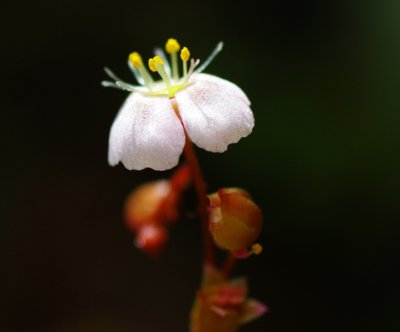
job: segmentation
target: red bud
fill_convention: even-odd
[[[235,252],[242,251],[254,243],[261,231],[263,217],[261,209],[252,201],[248,192],[242,189],[236,188],[224,188],[213,194],[209,195],[210,207],[210,231],[215,242],[220,248]]]
[[[135,243],[138,247],[152,255],[158,254],[168,239],[166,226],[176,221],[179,215],[179,205],[182,193],[187,187],[191,180],[191,175],[187,166],[183,165],[174,172],[169,180],[158,180],[144,184],[138,187],[130,194],[126,200],[124,211],[124,218],[127,225],[136,235]]]
[[[167,240],[168,236],[166,229],[164,227],[155,225],[147,225],[140,228],[135,239],[135,245],[140,249],[144,251],[150,255],[155,257],[160,255],[161,251],[165,244]]]

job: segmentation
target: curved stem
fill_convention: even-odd
[[[195,152],[192,144],[186,132],[184,125],[180,116],[178,106],[175,100],[171,99],[172,105],[176,114],[180,120],[184,129],[185,135],[184,155],[186,159],[192,175],[193,184],[196,191],[199,207],[199,215],[202,223],[202,227],[204,252],[204,263],[207,264],[214,265],[215,263],[214,245],[211,236],[208,225],[209,219],[207,193],[206,184]]]

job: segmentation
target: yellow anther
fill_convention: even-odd
[[[153,58],[150,58],[148,61],[148,65],[151,71],[153,72],[157,72],[157,68],[156,66]]]
[[[129,60],[135,69],[136,68],[141,68],[143,65],[142,59],[139,53],[135,52],[134,52],[129,55]]]
[[[162,65],[164,64],[162,58],[159,56],[155,56],[154,58],[150,58],[148,61],[148,65],[151,71],[153,72],[157,72],[158,70],[157,65]]]
[[[262,253],[263,249],[263,247],[258,243],[256,243],[252,245],[251,250],[255,255],[258,255]]]
[[[156,64],[163,65],[164,63],[161,57],[159,56],[155,56],[153,59]]]
[[[190,53],[187,47],[184,47],[181,51],[180,56],[182,61],[186,62],[188,61],[190,57]]]
[[[165,48],[167,53],[172,54],[178,52],[180,49],[180,45],[175,38],[170,38],[166,43]]]

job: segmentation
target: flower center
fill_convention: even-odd
[[[190,58],[190,50],[186,47],[182,48],[176,39],[170,38],[166,43],[165,48],[166,52],[170,55],[171,67],[162,51],[157,52],[160,54],[148,60],[148,66],[151,71],[160,75],[161,81],[155,82],[145,67],[139,53],[135,52],[131,53],[129,57],[130,64],[142,80],[144,85],[147,89],[147,94],[152,95],[166,95],[171,98],[188,84],[191,75],[199,62],[192,60],[188,71],[188,62]],[[178,60],[178,54],[180,50],[180,58],[182,62],[182,77],[179,75]]]
[[[119,78],[108,68],[104,68],[106,73],[113,81],[102,81],[102,85],[106,87],[111,87],[128,91],[141,93],[150,96],[167,96],[172,99],[177,92],[189,85],[191,76],[195,72],[200,73],[208,66],[218,53],[222,50],[223,42],[218,43],[216,47],[211,54],[199,68],[196,68],[201,61],[190,58],[191,54],[187,47],[182,48],[176,39],[170,38],[165,45],[165,51],[170,55],[171,67],[167,58],[162,49],[155,49],[156,56],[148,60],[148,65],[151,72],[156,72],[160,76],[161,80],[155,81],[152,76],[143,63],[142,58],[138,52],[132,52],[128,58],[128,64],[137,81],[141,85],[133,85],[124,81]],[[179,75],[178,60],[178,52],[182,63],[182,76]],[[190,64],[188,69],[188,63],[190,59]]]

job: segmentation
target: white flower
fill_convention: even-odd
[[[242,90],[233,83],[215,76],[201,73],[222,48],[222,43],[218,44],[216,48],[204,64],[195,70],[199,62],[192,59],[189,71],[186,66],[191,54],[185,46],[182,50],[180,56],[183,62],[183,76],[179,78],[177,62],[177,53],[181,48],[175,39],[169,39],[166,45],[167,52],[171,54],[172,71],[169,66],[165,56],[160,49],[156,50],[157,56],[149,60],[149,66],[152,71],[157,71],[161,77],[163,81],[154,81],[149,73],[143,65],[140,55],[135,52],[130,55],[128,64],[141,86],[133,86],[117,78],[110,70],[106,69],[107,74],[116,82],[103,82],[104,86],[116,87],[131,92],[119,112],[111,128],[109,143],[108,161],[110,165],[115,166],[121,161],[127,169],[133,169],[140,170],[148,167],[157,170],[167,170],[177,165],[185,144],[185,132],[196,145],[210,152],[224,152],[229,144],[238,142],[241,138],[249,135],[254,125],[254,118],[249,106],[250,102]]]

